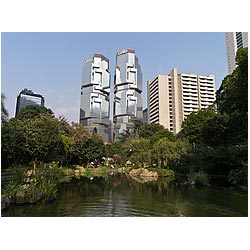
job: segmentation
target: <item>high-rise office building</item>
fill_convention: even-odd
[[[235,69],[237,65],[236,60],[236,54],[238,49],[248,47],[248,33],[246,32],[227,32],[225,33],[226,45],[227,55],[228,69],[228,73],[231,74]]]
[[[177,71],[177,69],[173,69],[168,75],[158,75],[152,80],[148,80],[148,123],[157,123],[162,125],[175,134],[177,134],[181,130],[182,122],[188,117],[191,112],[196,112],[200,109],[206,108],[214,103],[215,99],[215,80],[213,75],[205,76],[199,76],[195,74],[182,74]]]
[[[96,129],[97,133],[102,137],[105,142],[110,142],[110,129],[109,110],[110,104],[109,100],[110,96],[110,81],[109,60],[101,54],[94,54],[94,56],[84,61],[83,68],[82,80],[81,91],[80,116],[80,123],[84,125],[88,128],[91,134]]]
[[[135,55],[135,50],[130,49],[126,49],[117,53],[116,58],[116,63],[114,85],[114,106],[113,119],[114,123],[113,138],[114,141],[117,141],[121,133],[132,128],[134,124],[134,121],[138,120],[142,121],[143,116],[141,92],[142,92],[142,74],[140,65],[138,63],[138,59]]]
[[[15,116],[16,118],[22,108],[24,108],[28,106],[37,106],[44,107],[44,105],[45,101],[43,96],[39,94],[35,93],[31,90],[29,90],[25,88],[25,89],[22,90],[17,97],[16,107],[16,111]]]

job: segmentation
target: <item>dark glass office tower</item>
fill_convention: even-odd
[[[39,94],[33,93],[33,91],[31,90],[25,89],[21,91],[17,97],[16,108],[15,118],[18,115],[21,109],[31,105],[32,106],[39,106],[44,107],[44,105],[45,101],[43,96]]]

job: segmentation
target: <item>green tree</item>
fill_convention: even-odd
[[[4,104],[6,97],[2,92],[1,94],[1,121],[2,123],[7,121],[8,119],[8,115],[9,115],[7,110],[5,106],[5,102]]]
[[[158,132],[160,131],[164,131],[165,129],[162,125],[158,124],[144,124],[144,126],[143,124],[138,132],[140,138],[149,138],[153,136]]]
[[[126,130],[120,135],[119,140],[120,142],[125,143],[129,138],[132,139],[136,139],[141,138],[150,139],[151,143],[153,143],[160,139],[161,138],[166,137],[170,140],[174,140],[173,141],[177,138],[173,135],[174,134],[167,129],[165,129],[163,125],[157,124],[143,124],[143,123],[139,121],[135,121],[137,122],[134,122],[134,127],[129,130]]]
[[[218,111],[222,114],[226,113],[229,117],[228,126],[228,132],[231,136],[230,137],[231,144],[237,144],[246,141],[248,136],[248,48],[243,48],[238,50],[236,58],[238,66],[231,75],[228,75],[223,81],[217,93],[217,101]]]
[[[200,110],[196,113],[192,112],[188,117],[182,124],[182,129],[178,137],[185,138],[189,140],[193,145],[201,142],[202,138],[202,132],[208,121],[208,120],[212,119],[215,115],[216,114],[213,108],[209,108],[201,110]]]
[[[214,147],[218,146],[219,145],[227,145],[228,143],[228,138],[230,135],[228,132],[228,130],[229,116],[225,114],[221,115],[222,114],[216,114],[213,118],[208,120],[206,124],[203,128],[201,132],[201,136],[204,143],[209,146]]]
[[[94,127],[92,134],[97,134],[97,132],[98,132],[96,127]]]
[[[227,151],[228,156],[226,160],[228,163],[228,167],[225,172],[232,170],[236,167],[239,168],[233,172],[235,173],[237,172],[242,173],[246,173],[248,152],[247,154],[248,136],[248,48],[238,49],[236,58],[238,66],[231,75],[228,75],[223,81],[217,93],[217,104],[219,113],[228,115],[228,120],[226,128],[227,132],[227,143],[224,151]]]
[[[82,165],[88,162],[88,157],[86,156],[86,152],[87,142],[90,138],[91,136],[86,127],[80,124],[74,123],[72,123],[73,135],[73,140],[74,140],[70,161],[73,164],[78,164]]]
[[[217,99],[218,111],[223,114],[224,113],[230,115],[236,112],[239,113],[245,117],[247,117],[248,105],[248,48],[242,48],[237,51],[236,59],[238,66],[231,75],[226,76],[217,92]]]
[[[176,140],[176,136],[171,132],[167,129],[163,128],[165,129],[161,129],[151,136],[150,135],[150,140],[152,144],[163,138],[167,138],[170,141],[174,141]]]
[[[61,141],[59,148],[60,162],[61,162],[60,166],[62,167],[64,161],[67,162],[68,158],[70,153],[72,153],[73,149],[74,140],[73,137],[67,136],[63,134],[60,135]]]
[[[24,123],[23,121],[13,118],[8,121],[9,122],[5,122],[2,124],[1,131],[1,162],[2,168],[6,168],[13,165],[17,165],[26,163],[30,161],[30,156],[28,150],[26,146],[26,139],[25,132],[26,134]]]
[[[105,146],[106,150],[105,148],[106,156],[109,157],[113,157],[115,155],[124,155],[124,151],[122,147],[123,144],[120,140],[119,142],[115,142],[106,144]]]
[[[157,158],[158,165],[162,167],[166,166],[167,164],[166,160],[167,160],[168,149],[170,142],[168,139],[164,138],[161,139],[155,143],[153,148],[153,152]]]
[[[70,125],[67,120],[64,116],[60,116],[58,119],[58,126],[59,130],[62,135],[71,136],[73,136],[74,132],[74,130],[73,125]]]
[[[45,108],[47,107],[43,107],[30,105],[23,108],[22,108],[17,116],[17,118],[22,119],[30,119],[39,116],[43,114],[45,114],[49,116],[53,117],[54,115],[51,109]]]
[[[149,164],[151,161],[151,146],[150,141],[149,139],[141,138],[142,139],[138,139],[132,140],[131,147],[131,154],[132,162],[135,162],[136,164],[143,165],[145,163]]]
[[[187,140],[181,140],[171,141],[166,138],[162,138],[154,144],[153,152],[154,152],[157,157],[158,161],[158,164],[163,167],[165,166],[169,167],[173,167],[177,166],[180,162],[180,159],[185,155],[191,150],[191,146],[188,142]]]
[[[133,131],[134,129],[135,138],[143,138],[150,139],[151,143],[153,143],[159,140],[160,139],[165,137],[172,141],[174,141],[176,138],[173,133],[163,127],[162,125],[158,124],[143,124],[139,122],[136,122]]]
[[[59,146],[61,142],[61,138],[59,132],[58,126],[58,122],[56,119],[46,115],[42,115],[41,117],[37,117],[30,119],[24,119],[25,132],[26,142],[26,146],[29,152],[31,158],[33,162],[34,170],[35,171],[38,162],[44,162],[44,163],[52,161],[58,159]]]
[[[140,121],[135,121],[134,124],[134,128],[133,126],[132,133],[134,138],[139,138],[141,136],[141,132],[144,126],[144,124]]]
[[[118,138],[120,142],[125,142],[128,138],[132,137],[131,132],[128,128],[127,130],[124,130],[123,133],[120,134]]]
[[[196,170],[202,171],[211,174],[218,174],[226,176],[229,174],[229,180],[233,183],[237,182],[242,183],[246,183],[244,176],[247,168],[248,148],[248,75],[248,48],[238,49],[237,56],[237,60],[238,66],[233,73],[225,77],[219,89],[216,94],[217,113],[208,113],[201,115],[205,111],[199,111],[197,115],[191,114],[187,120],[183,124],[183,129],[180,134],[194,143],[200,143],[186,158],[187,165],[195,165]]]
[[[74,131],[71,125],[68,123],[66,118],[62,116],[60,116],[58,120],[58,127],[61,140],[61,142],[59,146],[59,150],[60,164],[62,168],[63,163],[67,164],[69,162],[71,154],[73,151],[74,140],[73,135],[73,131]]]
[[[114,164],[118,164],[119,165],[125,163],[127,159],[127,155],[123,148],[123,143],[121,141],[117,141],[119,142],[109,143],[105,145],[105,149],[106,157],[110,157],[113,158]]]
[[[86,142],[86,146],[84,151],[85,153],[86,159],[88,163],[93,162],[96,164],[100,163],[103,156],[104,158],[105,154],[105,148],[104,143],[102,139],[99,135],[95,134],[94,133],[91,137],[90,136]]]

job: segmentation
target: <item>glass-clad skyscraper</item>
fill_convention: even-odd
[[[117,53],[116,58],[116,64],[114,84],[114,113],[113,119],[114,123],[113,138],[114,141],[117,141],[121,133],[132,128],[134,124],[134,121],[138,120],[142,121],[143,116],[141,92],[142,92],[142,74],[140,65],[138,63],[138,59],[135,55],[135,50],[130,49],[126,49]]]
[[[83,65],[83,69],[81,91],[80,116],[80,123],[84,125],[88,128],[90,133],[93,133],[95,127],[97,132],[106,142],[110,141],[110,130],[109,109],[110,87],[110,81],[109,60],[101,54],[94,54],[93,57],[85,60]]]
[[[24,108],[28,106],[37,106],[44,107],[44,103],[45,101],[43,96],[39,94],[33,93],[33,90],[23,89],[19,94],[17,97],[16,107],[16,111],[15,116],[17,116],[22,108]]]
[[[237,66],[236,57],[237,50],[241,48],[245,48],[248,47],[248,32],[227,32],[225,33],[226,43],[227,56],[228,68],[228,73],[230,74],[235,70]]]

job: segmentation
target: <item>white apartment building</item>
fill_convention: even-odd
[[[228,73],[230,74],[234,71],[237,66],[236,59],[235,61],[237,51],[238,49],[248,47],[248,33],[246,32],[227,32],[225,33],[226,45],[227,56],[228,68]]]
[[[200,109],[206,108],[212,105],[215,100],[215,80],[213,75],[205,76],[199,76],[195,74],[182,74],[177,71],[177,69],[173,69],[168,75],[158,75],[152,80],[148,80],[148,123],[157,123],[162,125],[176,135],[181,130],[182,122],[188,117],[191,112],[196,112]]]

